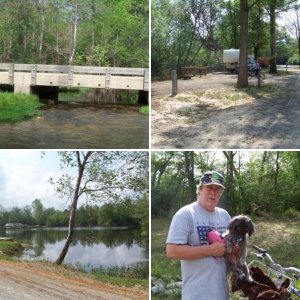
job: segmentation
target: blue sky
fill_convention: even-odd
[[[49,183],[49,178],[58,179],[63,172],[60,168],[58,155],[56,151],[45,151],[46,154],[41,158],[42,151],[28,150],[0,150],[0,205],[6,208],[15,206],[22,207],[26,205],[31,205],[32,201],[37,198],[40,199],[45,207],[54,207],[58,209],[62,209],[66,208],[68,204],[67,199],[61,199],[55,191],[53,186]]]

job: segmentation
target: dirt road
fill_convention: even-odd
[[[275,93],[271,92],[260,95],[259,90],[255,94],[238,97],[236,90],[231,100],[222,101],[216,96],[211,96],[205,99],[196,96],[205,92],[211,92],[220,95],[234,89],[237,79],[236,75],[224,74],[210,74],[201,78],[195,78],[191,80],[178,80],[179,93],[175,98],[170,98],[171,82],[152,82],[152,148],[161,149],[169,148],[204,149],[291,149],[300,148],[300,72],[296,70],[293,74],[282,76],[272,76],[267,74],[262,86],[275,89]],[[253,78],[250,83],[257,84]]]
[[[29,300],[76,299],[93,299],[118,300],[141,299],[148,299],[148,293],[145,289],[137,288],[131,288],[119,287],[104,283],[101,283],[82,274],[68,270],[62,267],[55,266],[50,263],[36,263],[16,262],[0,261],[0,299],[11,300],[18,299]]]

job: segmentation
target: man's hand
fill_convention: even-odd
[[[210,255],[213,256],[223,256],[225,252],[225,244],[221,242],[216,242],[214,243],[209,246],[210,250]]]

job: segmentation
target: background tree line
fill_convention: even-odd
[[[300,23],[299,12],[300,6],[298,0],[192,0],[186,1],[152,0],[152,19],[151,40],[152,74],[155,78],[167,78],[171,69],[179,69],[184,66],[207,65],[220,69],[222,65],[222,50],[231,48],[240,49],[243,54],[246,68],[247,53],[254,54],[255,59],[261,58],[261,62],[270,64],[270,73],[277,73],[276,64],[300,64]],[[286,10],[290,12],[290,21],[288,27],[278,27],[278,21]],[[244,86],[243,82],[240,87]]]
[[[148,202],[145,197],[141,197],[140,199],[134,200],[127,198],[121,201],[103,204],[103,206],[87,204],[82,204],[77,210],[75,224],[75,226],[119,226],[123,225],[132,226],[142,226],[145,221],[145,216],[144,212],[146,207],[148,210]],[[7,223],[22,223],[28,225],[33,225],[53,227],[68,226],[70,212],[69,209],[59,210],[52,207],[46,209],[38,198],[31,203],[33,204],[22,207],[13,207],[9,209],[6,209],[0,206],[0,226],[3,226]]]
[[[149,23],[148,10],[148,1],[126,0],[0,0],[0,61],[7,63],[11,62],[16,63],[70,64],[121,67],[148,67]]]
[[[300,218],[300,152],[278,152],[274,151],[246,152],[239,151],[197,152],[152,152],[151,180],[152,186],[152,216],[171,216],[182,206],[196,200],[196,188],[202,173],[208,170],[219,170],[224,176],[226,189],[220,201],[220,205],[229,211],[232,216],[241,213],[263,216],[283,216]]]

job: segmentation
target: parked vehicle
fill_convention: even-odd
[[[238,72],[239,62],[240,49],[228,49],[223,51],[223,61],[225,64],[227,72],[228,71],[233,72]],[[256,62],[253,55],[248,55],[248,70],[259,70],[260,68],[259,64]]]
[[[226,69],[228,71],[233,72],[237,71],[238,67],[240,50],[238,49],[228,49],[223,51],[223,63],[225,63]]]

